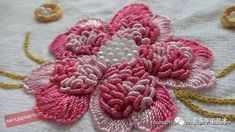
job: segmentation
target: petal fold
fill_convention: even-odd
[[[156,16],[152,18],[152,22],[158,27],[159,27],[160,32],[159,34],[158,41],[163,41],[167,39],[172,36],[172,31],[171,22],[169,18],[162,16]]]
[[[77,120],[81,119],[83,115],[87,112],[89,105],[89,96],[77,96],[66,94],[59,92],[59,86],[56,84],[50,84],[52,85],[43,86],[38,90],[37,91],[35,95],[36,97],[36,107],[34,108],[36,112],[38,112],[43,119],[46,119],[55,121],[60,124],[69,124],[73,123]]]
[[[173,88],[184,88],[192,90],[195,90],[208,89],[213,87],[215,83],[215,76],[214,72],[213,72],[209,70],[197,69],[193,69],[191,72],[191,73],[190,77],[184,80],[172,79],[173,78],[162,79],[156,78],[159,83],[170,87]]]
[[[49,79],[52,74],[54,70],[55,62],[48,62],[46,63],[45,63],[41,65],[40,66],[40,67],[32,71],[23,82],[23,85],[25,89],[28,93],[35,93],[36,90],[42,86],[50,84],[50,80]]]
[[[90,109],[92,117],[96,127],[99,131],[108,132],[127,132],[131,131],[132,127],[132,124],[130,119],[129,118],[119,119],[112,119],[111,116],[107,115],[100,106],[99,99],[100,94],[97,89],[96,91],[92,97],[90,103]]]
[[[166,40],[170,42],[174,41],[177,42],[181,42],[184,46],[189,47],[192,49],[195,59],[195,61],[193,65],[193,67],[199,67],[205,69],[207,69],[211,64],[213,60],[213,55],[211,50],[207,47],[195,41],[190,40],[186,39],[178,38],[172,38],[168,40]]]
[[[131,24],[133,22],[140,20],[147,19],[147,20],[151,18],[153,15],[154,14],[150,11],[149,7],[143,4],[132,4],[123,8],[119,11],[118,12],[113,18],[110,23],[110,26],[114,28],[115,28],[116,31],[120,29],[122,26],[126,27],[128,26],[127,23]],[[129,20],[131,21],[126,21]],[[136,19],[133,19],[134,18]]]
[[[136,128],[143,131],[147,131],[156,132],[160,131],[167,125],[168,125],[175,120],[174,119],[176,116],[177,110],[176,106],[173,102],[173,100],[172,98],[167,91],[167,90],[164,86],[157,84],[156,87],[156,98],[153,104],[150,109],[148,109],[142,112],[136,113],[133,114],[132,119]]]

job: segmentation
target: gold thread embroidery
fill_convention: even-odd
[[[18,74],[11,72],[3,70],[0,70],[0,75],[2,75],[12,79],[20,80],[24,80],[26,77],[26,76]]]
[[[30,38],[30,32],[27,32],[25,35],[25,39],[23,45],[23,49],[26,56],[31,60],[36,63],[41,64],[45,62],[46,61],[40,58],[38,58],[31,54],[29,50]]]
[[[235,115],[231,114],[224,114],[212,112],[206,110],[201,108],[201,107],[198,106],[193,103],[192,102],[190,97],[188,96],[191,96],[191,93],[187,92],[184,92],[187,90],[181,90],[177,89],[179,90],[174,90],[174,92],[177,98],[193,111],[203,116],[208,117],[215,118],[219,118],[226,119],[231,121],[235,121]],[[225,102],[223,102],[223,104],[228,104]],[[212,104],[216,104],[212,101],[214,103],[209,103]],[[233,101],[232,105],[234,103]]]
[[[13,84],[9,83],[6,83],[0,82],[0,87],[6,89],[18,89],[23,87],[23,86],[20,82],[19,84],[17,83]]]
[[[216,76],[216,78],[222,78],[223,77],[234,70],[235,70],[235,63],[234,63],[230,65],[219,72]]]
[[[193,92],[191,91],[180,89],[175,89],[174,92],[177,98],[187,106],[193,111],[201,115],[206,117],[217,118],[221,118],[226,119],[231,121],[235,121],[235,115],[231,114],[224,114],[207,111],[208,110],[203,109],[192,102],[192,100],[196,100],[203,103],[209,104],[226,105],[235,105],[235,99],[220,99],[212,97],[207,97],[203,96],[198,93]],[[216,78],[221,78],[225,76],[229,73],[235,69],[235,63],[233,63],[219,72],[216,76]]]

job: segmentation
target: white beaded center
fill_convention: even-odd
[[[111,40],[113,41],[108,41],[103,45],[100,47],[100,51],[99,51],[97,56],[99,61],[107,66],[109,66],[116,63],[126,62],[130,62],[134,60],[137,56],[138,55],[138,51],[137,49],[138,47],[133,40],[131,40],[124,38],[120,38],[116,37]]]

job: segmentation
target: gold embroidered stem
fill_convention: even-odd
[[[234,63],[230,65],[224,69],[219,72],[216,76],[216,78],[222,78],[223,77],[234,70],[235,70],[235,63]]]
[[[20,80],[24,80],[26,77],[26,76],[14,73],[8,71],[2,70],[0,70],[0,75],[2,75],[12,79]]]
[[[38,58],[33,55],[29,52],[30,37],[30,32],[27,32],[25,35],[25,41],[24,39],[23,49],[25,54],[28,58],[36,63],[41,64],[45,62],[46,61],[40,58]]]
[[[203,116],[213,118],[219,118],[226,119],[231,121],[235,121],[235,115],[231,114],[222,114],[218,113],[210,112],[201,108],[193,103],[192,103],[191,99],[187,96],[187,93],[183,92],[186,90],[174,90],[174,92],[177,98],[187,106],[193,111]]]
[[[18,89],[23,87],[23,85],[21,84],[13,84],[0,82],[0,87],[6,89]]]
[[[192,100],[196,100],[203,103],[209,104],[226,105],[235,105],[235,99],[221,99],[210,97],[206,97],[194,92],[181,89],[175,89],[174,92],[177,98],[187,106],[193,111],[201,115],[206,117],[217,118],[223,118],[228,120],[235,121],[235,115],[231,114],[225,114],[210,112],[206,110],[201,108],[193,103]],[[222,70],[217,74],[216,78],[221,78],[225,76],[229,73],[235,69],[235,63],[234,63],[230,65],[229,66]]]
[[[183,98],[186,98],[199,101],[200,102],[208,104],[226,105],[235,105],[235,99],[224,99],[220,98],[222,99],[211,97],[206,97],[194,92],[180,89],[176,89],[178,90],[175,90],[175,93],[179,94],[177,95]]]
[[[44,60],[36,57],[29,52],[30,36],[30,32],[27,32],[25,35],[25,39],[23,45],[23,49],[26,56],[31,60],[39,64],[43,63],[46,61]],[[26,76],[10,72],[4,70],[0,70],[0,75],[2,75],[12,79],[20,80],[24,80],[26,77]],[[0,87],[6,89],[12,89],[21,88],[24,86],[21,83],[17,84],[19,83],[14,84],[8,83],[0,82]]]

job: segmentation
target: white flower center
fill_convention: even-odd
[[[98,53],[98,59],[99,61],[107,66],[109,66],[116,63],[126,62],[130,62],[134,60],[138,54],[138,50],[137,49],[138,47],[133,40],[129,40],[125,38],[121,39],[121,38],[116,37],[111,41],[107,41],[106,44],[102,45],[99,52]]]

